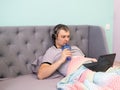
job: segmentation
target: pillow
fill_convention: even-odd
[[[39,58],[33,61],[31,65],[32,72],[35,74],[37,74],[38,69],[42,62],[43,56],[39,56]]]

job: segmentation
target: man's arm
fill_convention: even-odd
[[[66,60],[66,57],[71,56],[71,52],[69,50],[65,49],[64,49],[61,56],[59,60],[58,60],[52,64],[51,65],[46,63],[41,64],[39,69],[38,72],[38,79],[44,79],[48,77],[54,73]]]
[[[61,60],[59,60],[54,63],[50,65],[51,64],[45,63],[41,64],[41,65],[38,71],[38,79],[44,79],[48,77],[54,73],[64,62]]]

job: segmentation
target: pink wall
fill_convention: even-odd
[[[116,60],[119,60],[120,62],[120,0],[114,0],[114,19],[112,20],[114,20],[113,24],[114,28],[113,33],[113,52],[116,52],[117,53]]]

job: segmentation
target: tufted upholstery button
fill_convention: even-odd
[[[34,28],[32,32],[33,32],[34,35],[36,32],[36,30]]]
[[[8,67],[14,66],[13,65],[13,63],[11,61],[8,65]]]
[[[20,72],[18,72],[17,75],[18,76],[22,75],[22,73]]]
[[[49,27],[48,32],[49,34],[51,30],[51,29]]]
[[[82,35],[81,38],[82,41],[84,39]]]
[[[33,54],[36,54],[37,50],[33,50]]]
[[[73,37],[72,35],[70,38],[70,42],[73,38]]]
[[[40,43],[43,43],[44,40],[42,39],[41,38]]]
[[[0,57],[4,57],[4,55],[1,51],[0,53]]]
[[[17,56],[21,55],[20,54],[19,50],[17,53]]]
[[[79,31],[77,30],[79,29],[75,28],[75,32]]]
[[[28,44],[28,40],[25,40],[24,43],[27,44]]]
[[[2,31],[0,31],[0,34],[2,34]]]
[[[18,35],[20,31],[18,30],[16,30],[16,34]]]
[[[7,42],[7,46],[11,45],[11,43],[13,42],[9,41]]]
[[[29,62],[28,58],[25,62],[25,64],[28,64]]]
[[[4,78],[6,77],[2,74],[1,73],[0,78]]]

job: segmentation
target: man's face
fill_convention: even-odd
[[[67,31],[61,29],[59,32],[57,37],[56,38],[56,42],[55,40],[57,48],[62,48],[60,47],[67,43],[69,42],[70,38],[70,33],[71,32]]]

